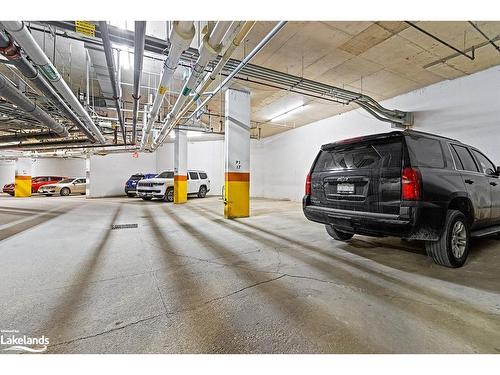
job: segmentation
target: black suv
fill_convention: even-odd
[[[345,241],[357,234],[372,236],[392,236],[425,241],[427,253],[438,264],[449,267],[460,267],[465,263],[469,249],[470,237],[489,235],[500,231],[500,170],[479,150],[452,139],[411,130],[404,130],[351,139],[323,145],[307,177],[303,209],[305,216],[310,220],[325,224],[327,232],[335,239]]]

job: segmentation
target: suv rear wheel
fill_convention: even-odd
[[[468,222],[464,214],[457,210],[448,210],[446,218],[445,227],[439,241],[428,241],[425,243],[427,254],[432,257],[435,263],[448,267],[453,268],[461,267],[465,262],[468,256],[470,241],[470,234]]]
[[[332,225],[326,224],[325,226],[326,230],[330,236],[336,240],[341,241],[345,241],[350,240],[353,236],[354,234],[346,232],[344,232],[334,228]]]
[[[199,198],[204,198],[206,196],[207,190],[206,186],[204,185],[202,185],[199,190],[198,195]]]

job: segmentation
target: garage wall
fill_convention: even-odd
[[[92,155],[88,161],[89,168],[88,183],[87,185],[88,193],[87,197],[93,198],[115,196],[124,196],[124,184],[132,174],[139,172],[149,172],[154,173],[156,170],[156,155],[152,153],[140,153],[138,158],[134,158],[130,152],[125,154],[109,154],[104,156],[96,155]]]
[[[415,129],[435,133],[454,138],[475,146],[484,151],[496,164],[500,164],[500,87],[500,65],[469,76],[435,84],[386,101],[381,103],[387,107],[411,111],[415,113]],[[346,138],[389,131],[390,125],[376,120],[360,109],[323,120],[258,141],[253,141],[251,149],[251,195],[256,196],[300,201],[303,195],[305,178],[313,160],[322,144]]]
[[[14,182],[15,174],[16,164],[14,160],[0,160],[0,192],[1,190],[5,184]]]
[[[221,139],[210,141],[188,141],[188,158],[187,165],[188,169],[200,169],[206,171],[211,182],[211,190],[207,195],[220,195],[222,186],[224,185],[224,141]],[[173,168],[174,143],[167,143],[160,147],[156,153],[157,162],[156,163],[157,171],[161,171]]]
[[[39,158],[33,160],[32,172],[32,176],[49,175],[61,176],[76,177],[84,177],[86,169],[85,164],[85,158]]]

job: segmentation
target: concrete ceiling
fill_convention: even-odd
[[[367,94],[378,100],[384,100],[443,80],[452,79],[476,72],[500,63],[500,54],[466,21],[447,22],[435,21],[415,22],[416,25],[461,50],[484,44],[476,49],[474,62],[461,55],[451,58],[456,52],[404,22],[394,21],[371,22],[365,21],[342,21],[322,22],[304,21],[300,22],[289,22],[261,52],[253,58],[252,63],[280,71]],[[356,108],[355,104],[346,106],[248,82],[252,95],[252,126],[260,129],[259,134],[264,137]],[[85,90],[85,50],[83,42],[61,37],[56,37],[56,65],[74,91]],[[142,80],[142,102],[146,101],[157,85],[163,57],[158,55],[145,58]],[[250,34],[235,52],[233,58],[242,59],[271,30],[276,22],[257,22]],[[131,100],[133,77],[133,53],[124,52],[130,59],[130,68],[122,70],[123,92],[125,100]],[[166,38],[169,27],[168,22],[148,22],[147,34],[160,38]],[[485,21],[476,23],[480,29],[492,39],[500,36],[500,21]],[[34,31],[34,37],[52,59],[54,40],[52,35]],[[269,121],[274,117],[303,104],[308,104],[302,111],[276,123]],[[170,90],[175,93],[181,89],[186,68],[180,68]],[[219,95],[210,104],[211,113],[220,114],[223,104],[223,96]],[[98,80],[93,80],[95,95],[102,94]],[[214,116],[210,122],[218,129],[219,119]],[[200,39],[199,34],[192,43],[194,47],[198,45]],[[164,104],[164,113],[168,110],[168,100]],[[175,94],[167,98],[172,103],[175,99]],[[198,30],[205,24],[197,22]],[[129,30],[132,22],[127,22]]]
[[[378,100],[387,99],[443,80],[456,78],[500,64],[500,54],[490,43],[476,49],[474,62],[460,55],[444,62],[439,61],[456,53],[452,50],[404,22],[333,21],[329,22],[288,22],[279,34],[254,58],[253,63],[299,76],[367,94]],[[356,108],[355,106],[345,106],[286,92],[255,86],[252,90],[252,120],[262,123],[261,135],[266,136]],[[414,24],[461,50],[487,42],[467,21],[447,22],[435,21],[425,21]],[[259,21],[245,42],[237,51],[235,58],[243,58],[276,23]],[[294,103],[310,103],[302,112],[287,117],[280,125],[268,121],[279,112],[279,108],[293,108]],[[477,22],[478,27],[492,39],[500,36],[500,21]]]

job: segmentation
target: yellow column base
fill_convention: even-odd
[[[187,201],[187,176],[177,175],[175,176],[174,177],[174,203],[179,204],[186,203]]]
[[[225,218],[236,218],[249,217],[250,213],[249,194],[250,196],[249,183],[249,173],[227,172],[225,175],[225,186],[224,190],[225,194],[225,201],[224,214]]]
[[[15,197],[30,197],[32,194],[32,181],[31,176],[15,176],[15,187],[14,189]]]

